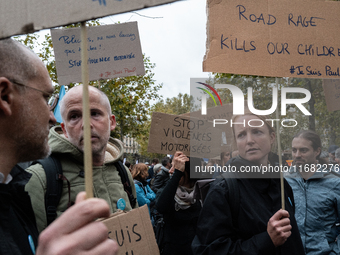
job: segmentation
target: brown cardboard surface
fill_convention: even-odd
[[[112,239],[116,240],[119,246],[119,250],[118,255],[143,255],[147,254],[154,255],[159,255],[159,250],[155,238],[153,229],[151,224],[149,212],[147,205],[141,207],[125,213],[117,213],[106,219],[101,221],[107,226],[108,230],[108,237]]]
[[[174,2],[179,0],[92,0],[60,0],[56,1],[46,0],[11,0],[9,1],[1,1],[0,16],[0,39],[14,35],[25,34],[47,28],[55,27],[106,16],[145,8],[162,4]]]
[[[322,2],[324,1],[288,0],[277,1],[273,0],[261,0],[257,1],[245,0],[208,0],[207,49],[203,64],[203,72],[213,72],[282,77],[321,78],[340,78],[340,35],[338,30],[340,26],[340,3],[333,1]]]
[[[221,145],[221,132],[218,128],[214,128],[212,123],[205,119],[194,118],[178,115],[174,115],[156,112],[153,112],[149,138],[148,152],[151,152],[165,154],[173,154],[177,151],[181,151],[188,156],[203,158],[212,158],[220,154],[220,147],[215,145]]]
[[[145,74],[143,58],[138,31],[137,22],[131,22],[118,24],[87,27],[88,41],[88,54],[89,80],[109,79],[128,76],[141,75]],[[80,28],[72,28],[68,29],[52,29],[51,32],[56,62],[59,84],[67,85],[72,82],[81,82],[81,35]]]
[[[333,111],[340,110],[340,80],[338,79],[324,79],[323,82],[323,87],[325,95],[326,104],[327,106],[327,110],[331,112]]]
[[[205,119],[211,122],[215,119],[227,120],[229,123],[233,116],[233,105],[231,104],[224,104],[223,106],[219,106],[208,108],[207,109],[207,114],[205,115],[201,115],[201,111],[192,112],[188,114],[191,118],[194,118]],[[233,139],[232,129],[228,123],[226,124],[219,124],[215,126],[220,130],[221,134],[222,143],[221,144],[223,148],[227,145],[231,148]],[[225,141],[223,141],[222,135],[225,136]]]

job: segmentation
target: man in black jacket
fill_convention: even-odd
[[[170,177],[169,171],[171,167],[171,159],[168,157],[166,157],[162,159],[162,165],[161,169],[155,177],[153,184],[152,189],[156,194],[157,192],[157,191],[165,186]]]
[[[31,175],[18,166],[14,167],[18,162],[29,161],[45,157],[49,154],[48,138],[49,122],[57,122],[49,110],[48,101],[54,90],[46,68],[40,59],[31,51],[19,43],[11,39],[0,40],[0,178],[0,254],[38,254],[91,254],[116,254],[118,247],[115,242],[107,238],[107,229],[102,223],[93,221],[93,219],[110,216],[109,207],[105,201],[98,199],[89,199],[85,201],[85,193],[78,194],[76,204],[49,226],[39,237],[39,246],[37,247],[38,232],[36,228],[35,219],[28,194],[24,191],[24,187]]]

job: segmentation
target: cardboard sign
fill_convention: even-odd
[[[340,24],[340,2],[326,1],[284,0],[280,1],[272,0],[261,0],[257,1],[245,0],[208,0],[207,50],[203,64],[203,71],[208,72],[231,73],[238,74],[283,77],[318,78],[340,78],[340,35],[338,31]]]
[[[114,78],[145,74],[143,58],[138,31],[137,22],[124,23],[112,25],[94,26],[87,28],[88,39],[88,54],[89,80],[110,79]],[[69,29],[52,29],[51,32],[56,61],[56,67],[58,75],[58,80],[59,84],[67,85],[72,82],[82,82],[81,73],[81,28],[71,28]]]
[[[102,221],[105,224],[109,231],[108,233],[108,237],[115,240],[119,246],[119,250],[118,255],[143,255],[147,254],[154,255],[159,255],[159,251],[150,219],[149,211],[147,205],[143,206],[128,212],[118,212],[114,214],[109,218]]]
[[[60,0],[56,1],[44,0],[11,0],[9,1],[1,1],[0,16],[0,39],[15,35],[31,33],[42,29],[56,27],[106,16],[145,8],[178,1],[179,0]]]
[[[219,129],[213,127],[212,123],[202,119],[197,119],[179,115],[174,115],[156,112],[153,112],[149,138],[148,151],[150,152],[173,155],[176,151],[181,151],[188,156],[203,158],[212,158],[218,156],[220,153],[220,147],[215,145],[221,144],[221,133]]]
[[[326,104],[327,106],[327,110],[331,112],[333,111],[340,110],[340,80],[338,79],[324,79],[323,82],[323,87],[325,95]]]
[[[208,108],[207,109],[207,113],[206,115],[202,115],[201,110],[181,115],[182,116],[186,116],[192,118],[204,120],[206,120],[213,125],[213,121],[215,120],[215,124],[216,129],[215,132],[220,132],[221,136],[220,137],[220,142],[219,144],[224,148],[227,144],[229,148],[231,148],[233,141],[233,136],[232,129],[229,123],[233,117],[233,104],[224,104],[223,106],[219,106]],[[214,145],[218,147],[218,144]]]

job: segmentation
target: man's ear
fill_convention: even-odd
[[[12,111],[14,95],[14,90],[13,85],[8,79],[4,77],[0,77],[0,111],[4,113],[3,114],[8,116],[12,115]]]
[[[62,127],[63,133],[67,139],[68,137],[68,136],[64,123],[62,123],[64,122],[60,123],[61,127]]]
[[[114,130],[116,126],[116,122],[115,115],[111,115],[110,118],[110,131],[113,131]]]

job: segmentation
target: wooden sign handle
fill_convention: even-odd
[[[280,122],[276,121],[276,128],[278,148],[279,164],[280,169],[283,169],[281,168],[282,164],[282,157],[280,136],[280,132],[279,127],[280,129],[279,123]],[[280,173],[280,177],[281,195],[281,205],[283,210],[285,210],[285,204],[284,187],[284,183],[283,174],[281,170]],[[278,78],[276,78],[276,81],[277,91],[279,91],[279,85]],[[279,118],[278,106],[276,109],[276,119],[280,119]]]
[[[91,136],[90,119],[89,96],[89,92],[88,83],[89,79],[88,70],[88,65],[87,61],[88,57],[87,46],[87,35],[86,22],[81,22],[81,59],[83,90],[82,104],[83,106],[83,116],[84,138],[84,161],[85,183],[86,198],[93,198],[93,181],[92,160],[92,155]]]

